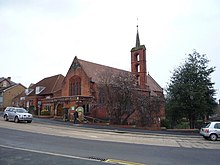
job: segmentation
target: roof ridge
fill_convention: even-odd
[[[128,72],[132,72],[130,71],[129,71],[117,68],[105,65],[96,63],[95,62],[85,61],[87,60],[78,59],[80,63],[80,61],[81,61],[85,62],[96,65],[101,66],[108,67],[109,68],[118,70]]]

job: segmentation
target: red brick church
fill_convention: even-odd
[[[65,77],[61,75],[53,76],[42,80],[28,89],[30,91],[24,100],[28,101],[28,98],[32,98],[32,104],[39,112],[46,109],[50,111],[50,115],[56,117],[63,117],[65,114],[71,118],[73,112],[79,107],[81,112],[82,110],[84,115],[89,116],[100,119],[104,118],[108,118],[108,112],[103,108],[96,108],[96,105],[99,104],[100,97],[99,92],[97,86],[99,82],[100,76],[96,73],[103,72],[118,73],[129,72],[124,70],[123,70],[83,60],[75,57]],[[131,72],[136,78],[139,89],[149,94],[149,96],[155,96],[162,97],[164,100],[163,90],[160,86],[147,72],[147,67],[146,50],[145,45],[140,44],[138,29],[137,30],[136,41],[136,45],[131,50]],[[165,108],[164,102],[160,109],[159,120],[165,118]],[[54,84],[54,88],[50,87],[50,92],[44,93],[48,87],[46,86],[51,86],[51,84]],[[49,79],[53,80],[54,83],[50,83],[49,84]],[[43,81],[48,81],[47,84]],[[38,91],[36,94],[36,89]]]

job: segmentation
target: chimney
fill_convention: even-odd
[[[11,81],[11,77],[6,78],[10,81]]]

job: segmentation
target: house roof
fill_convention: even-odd
[[[64,76],[60,74],[57,75],[49,77],[43,79],[37,83],[31,86],[30,88],[34,90],[29,94],[29,96],[34,95],[36,95],[36,87],[43,87],[44,89],[38,94],[42,95],[51,94],[61,89],[63,80],[64,80]]]
[[[15,84],[5,88],[3,91],[4,92],[5,92],[14,88],[14,87],[21,86],[26,89],[26,87],[19,83],[17,84]]]
[[[89,78],[91,78],[91,81],[95,82],[99,82],[100,76],[100,72],[108,72],[117,74],[125,72],[131,72],[127,71],[111,67],[99,64],[94,63],[79,59],[77,57],[73,60],[78,60],[79,63]],[[147,77],[147,85],[148,85],[151,92],[163,92],[163,90],[157,82],[148,74]]]
[[[2,83],[5,79],[9,84],[9,86],[5,87],[0,87],[0,91],[3,91],[12,86],[16,85],[16,83],[10,80],[10,77],[6,78],[2,77],[0,77],[0,83]]]
[[[11,85],[17,84],[16,83],[12,81],[8,78],[0,77],[0,82],[5,81],[3,80],[7,80]]]

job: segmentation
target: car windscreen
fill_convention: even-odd
[[[25,109],[21,108],[17,109],[16,108],[16,112],[21,113],[26,113],[27,111]]]

